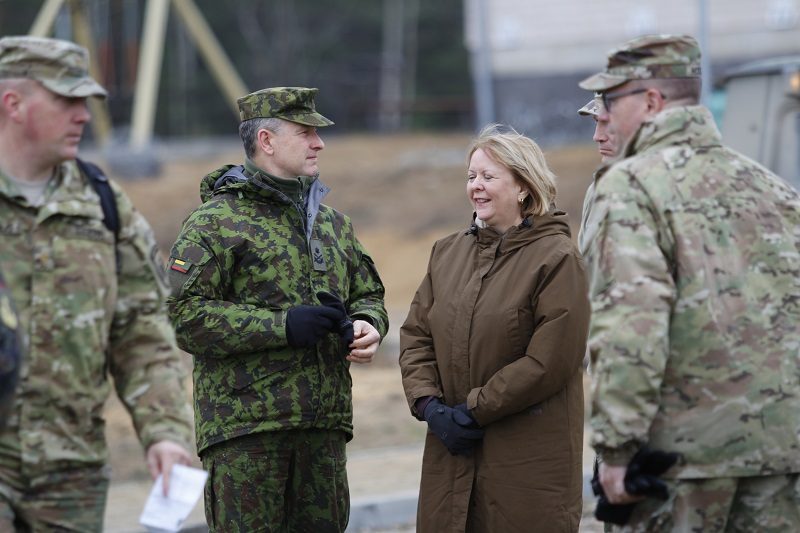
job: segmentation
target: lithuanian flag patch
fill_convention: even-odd
[[[169,269],[183,274],[187,274],[191,269],[193,265],[188,261],[177,258],[171,257],[170,260]]]

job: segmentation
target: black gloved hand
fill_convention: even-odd
[[[340,310],[326,306],[319,306],[299,305],[288,310],[286,321],[286,335],[288,344],[292,347],[301,348],[313,346],[325,335],[330,332],[338,332],[339,324],[346,315]]]
[[[447,448],[451,455],[468,455],[484,436],[484,430],[471,427],[475,420],[469,415],[443,404],[439,399],[435,398],[426,405],[423,415],[429,427],[439,438]]]
[[[320,291],[315,294],[322,305],[335,309],[341,312],[344,318],[337,324],[337,328],[333,331],[338,331],[339,334],[346,346],[348,346],[354,341],[354,332],[353,323],[347,314],[346,308],[340,298],[330,293],[324,291]]]
[[[460,424],[462,426],[474,429],[479,429],[480,426],[472,414],[466,403],[462,403],[453,407],[453,409],[462,413],[468,417],[471,421],[468,425]]]
[[[677,453],[650,450],[646,447],[642,447],[629,462],[624,479],[625,490],[630,494],[646,496],[664,500],[668,499],[668,492],[666,484],[658,477],[674,465],[681,456]],[[596,461],[593,478],[591,483],[594,494],[599,497],[595,515],[598,520],[619,525],[627,524],[636,503],[624,504],[610,504],[599,481],[598,463]]]

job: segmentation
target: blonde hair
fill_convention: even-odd
[[[531,215],[538,216],[548,212],[556,197],[555,175],[547,165],[543,152],[533,140],[519,133],[511,127],[498,124],[492,124],[483,128],[470,146],[467,159],[467,165],[476,150],[481,149],[495,162],[506,167],[528,193],[521,206],[521,215],[523,219]]]

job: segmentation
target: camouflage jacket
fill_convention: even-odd
[[[104,225],[98,195],[73,162],[62,164],[47,190],[44,206],[31,207],[8,178],[0,174],[0,269],[4,274],[30,345],[24,357],[14,408],[6,431],[0,434],[0,463],[22,464],[22,475],[33,476],[56,469],[102,465],[107,457],[104,428],[103,408],[113,381],[117,393],[131,415],[143,447],[167,438],[190,446],[191,428],[188,400],[181,380],[185,373],[165,312],[166,285],[151,229],[121,190],[113,183],[121,226],[118,246],[120,262],[117,274],[114,235]]]
[[[203,178],[200,195],[204,203],[188,217],[172,250],[168,271],[174,292],[167,302],[180,347],[194,355],[195,418],[198,450],[241,435],[292,428],[340,429],[352,435],[351,379],[346,354],[337,334],[331,334],[312,348],[297,349],[287,346],[285,327],[286,313],[293,305],[318,304],[315,294],[321,289],[341,296],[351,317],[366,319],[384,336],[389,325],[383,303],[383,287],[372,261],[356,238],[348,218],[320,202],[328,189],[317,180],[311,182],[306,201],[291,198],[267,184],[260,173],[242,174],[242,167],[225,166]],[[239,177],[221,179],[230,170]]]
[[[592,423],[594,447],[612,464],[624,464],[639,445],[683,453],[684,461],[667,475],[682,478],[732,477],[800,472],[800,247],[800,198],[795,190],[766,169],[723,145],[710,113],[701,106],[669,108],[642,126],[626,149],[625,158],[597,173],[593,195],[587,203],[580,245],[589,266],[592,307],[590,346],[593,366]]]
[[[1,272],[0,274],[0,430],[5,424],[9,413],[12,407],[13,395],[17,383],[21,354],[21,343],[18,318],[11,301],[10,291],[5,282]]]

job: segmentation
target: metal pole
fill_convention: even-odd
[[[173,7],[184,23],[194,43],[205,60],[218,85],[226,96],[229,106],[238,119],[238,106],[236,102],[239,97],[243,96],[249,92],[247,88],[199,10],[192,0],[173,0]]]
[[[36,18],[29,31],[30,36],[44,37],[50,34],[52,27],[64,0],[47,0],[42,6],[38,13]]]
[[[699,22],[698,39],[701,50],[701,81],[702,85],[701,96],[701,104],[708,107],[710,103],[712,77],[710,56],[709,33],[709,25],[708,0],[699,0]]]
[[[89,53],[89,74],[98,81],[102,79],[95,47],[89,23],[87,19],[82,0],[70,0],[69,4],[73,31],[75,41],[86,48]],[[105,145],[110,137],[112,128],[106,102],[99,98],[89,98],[87,102],[93,118],[90,124],[94,133],[97,144],[101,146]]]
[[[477,19],[478,39],[477,50],[473,51],[473,74],[475,91],[477,120],[479,129],[495,121],[493,85],[491,66],[491,48],[488,25],[488,19],[487,0],[473,0],[475,8],[474,12]]]
[[[133,105],[130,147],[135,152],[141,151],[148,146],[152,138],[153,127],[157,101],[157,94],[164,47],[169,0],[148,0],[146,7],[143,33],[138,66],[135,94]]]

